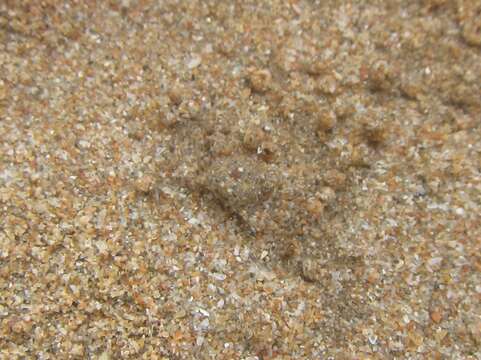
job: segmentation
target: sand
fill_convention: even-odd
[[[13,359],[481,359],[481,127],[481,2],[472,0],[380,1],[145,1],[63,2],[51,1],[0,2],[0,336],[0,358]]]

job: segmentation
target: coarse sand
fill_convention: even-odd
[[[0,4],[0,359],[9,359],[439,359],[481,359],[481,1],[477,0],[317,0],[214,1],[136,0],[110,1],[2,0]]]

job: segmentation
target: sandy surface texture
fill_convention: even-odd
[[[481,359],[481,1],[473,0],[310,1],[306,0],[226,1],[8,1],[0,2],[0,358],[5,359],[432,359]]]

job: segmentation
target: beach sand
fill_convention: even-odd
[[[481,359],[481,2],[472,0],[378,1],[133,1],[5,1],[0,3],[0,353],[3,359]]]

